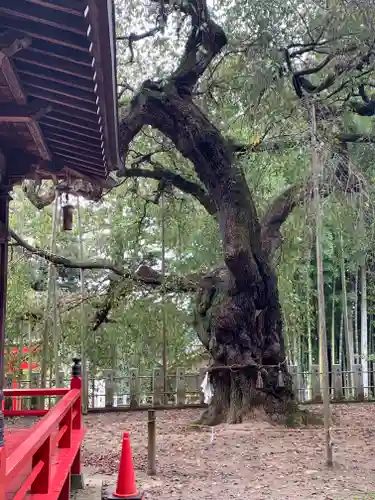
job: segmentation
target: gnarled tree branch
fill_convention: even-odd
[[[209,214],[214,215],[216,212],[216,207],[205,190],[200,185],[185,178],[183,176],[161,166],[158,162],[152,161],[153,169],[133,168],[124,168],[119,171],[117,175],[120,177],[131,178],[143,178],[154,179],[160,181],[166,181],[185,193],[194,197],[206,209]]]

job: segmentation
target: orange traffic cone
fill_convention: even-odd
[[[120,464],[117,485],[115,492],[108,496],[104,494],[103,499],[109,500],[113,500],[121,498],[132,500],[143,500],[144,498],[143,494],[140,494],[136,487],[135,476],[132,457],[129,434],[124,432],[122,444],[122,451],[120,459]]]

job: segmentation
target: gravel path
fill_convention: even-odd
[[[334,468],[328,471],[324,464],[324,439],[322,429],[318,427],[289,430],[256,419],[236,426],[223,425],[215,428],[213,436],[210,429],[193,427],[192,422],[199,416],[199,410],[157,411],[157,477],[149,478],[145,473],[147,466],[147,413],[113,413],[86,416],[87,434],[85,440],[83,456],[87,477],[101,478],[108,484],[113,485],[116,480],[122,432],[130,432],[138,486],[146,492],[145,500],[155,500],[167,498],[185,500],[228,500],[237,498],[256,500],[274,499],[293,500],[301,499],[334,500],[375,499],[375,408],[373,404],[336,405],[333,410],[334,422],[332,433],[334,444]]]

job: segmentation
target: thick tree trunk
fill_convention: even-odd
[[[195,319],[195,325],[200,338],[212,357],[213,362],[210,368],[210,376],[214,389],[214,397],[208,409],[202,417],[202,424],[215,425],[223,421],[231,423],[241,422],[243,418],[256,407],[262,406],[267,414],[274,419],[290,417],[295,410],[291,381],[287,370],[282,329],[281,312],[277,291],[276,280],[274,280],[274,288],[267,305],[261,310],[254,308],[254,299],[252,289],[233,295],[226,285],[230,274],[224,267],[207,277],[198,295]],[[262,378],[261,384],[258,377]]]
[[[201,340],[212,356],[211,379],[214,387],[215,395],[205,419],[210,424],[226,419],[231,422],[238,422],[253,405],[262,403],[267,412],[274,414],[290,413],[293,402],[290,378],[287,374],[281,315],[276,276],[270,263],[272,257],[270,249],[276,247],[268,241],[270,233],[276,237],[283,218],[268,217],[269,223],[274,225],[273,231],[262,227],[249,189],[242,172],[235,164],[231,148],[219,131],[195,104],[190,96],[178,91],[175,87],[146,82],[135,104],[145,123],[154,127],[170,138],[182,155],[191,161],[199,178],[216,207],[216,213],[222,238],[225,265],[203,280],[198,299],[196,322]],[[131,132],[126,128],[121,132],[126,135]],[[232,369],[233,365],[239,365],[236,370]],[[262,234],[268,239],[262,240]]]

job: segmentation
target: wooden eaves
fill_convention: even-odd
[[[7,169],[7,183],[13,184],[27,177],[38,176],[44,178],[54,177],[63,179],[78,177],[94,183],[103,184],[109,172],[119,166],[116,93],[116,60],[113,7],[112,0],[0,0],[0,150]]]
[[[106,187],[107,173],[119,167],[116,91],[116,59],[114,29],[113,0],[0,0],[0,456],[4,442],[4,431],[1,415],[2,390],[4,386],[4,361],[8,244],[9,192],[13,185],[27,178],[60,180],[68,187],[78,180],[93,186]]]

